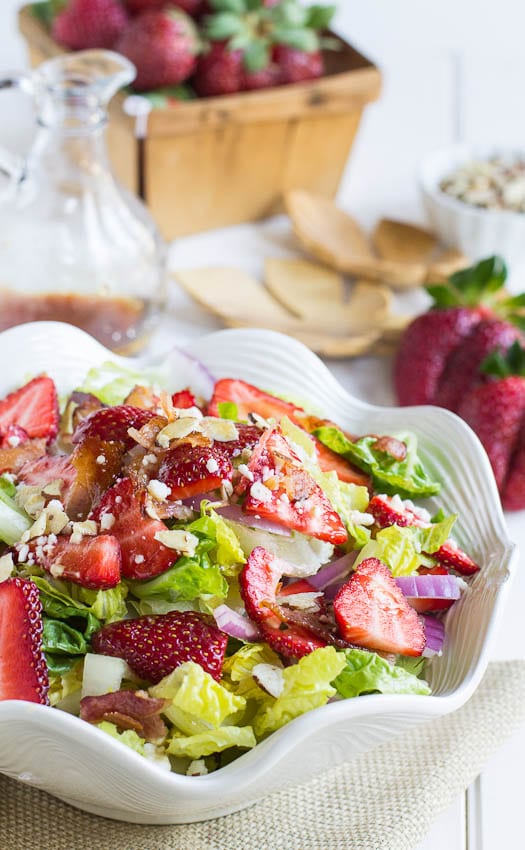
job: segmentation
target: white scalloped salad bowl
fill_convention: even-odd
[[[438,500],[446,512],[460,514],[455,537],[483,567],[448,615],[444,653],[433,658],[426,670],[434,695],[370,695],[334,702],[300,716],[230,764],[207,776],[191,777],[163,771],[92,725],[57,709],[20,701],[0,702],[0,772],[44,790],[85,811],[128,822],[155,824],[171,824],[201,821],[239,810],[273,791],[303,781],[419,724],[457,709],[472,695],[486,668],[518,553],[508,536],[489,462],[476,436],[459,418],[441,409],[430,407],[391,409],[370,406],[349,396],[317,357],[294,339],[264,330],[224,330],[199,339],[186,350],[201,361],[216,377],[238,377],[268,390],[311,401],[314,408],[354,433],[389,433],[411,429],[419,438],[421,455],[428,470],[443,483]],[[41,323],[16,327],[0,335],[1,397],[36,373],[45,371],[55,379],[61,394],[78,386],[88,369],[109,360],[129,365],[129,361],[114,356],[86,334],[66,324]],[[184,358],[176,350],[166,357],[169,390],[184,387]]]

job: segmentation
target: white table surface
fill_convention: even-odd
[[[442,0],[439,4],[413,0],[340,0],[338,29],[381,65],[386,82],[381,100],[367,109],[341,189],[340,201],[369,228],[382,215],[418,222],[424,221],[416,180],[418,162],[434,148],[460,140],[519,146],[525,134],[525,112],[523,104],[525,6],[516,0]],[[525,761],[525,728],[494,756],[472,788],[435,821],[435,825],[418,850],[521,850],[525,845],[522,835],[522,766]],[[294,254],[295,248],[286,220],[280,219],[256,226],[249,225],[182,240],[172,248],[171,261],[173,268],[215,262],[237,264],[259,275],[264,257]],[[352,393],[373,403],[386,404],[393,402],[388,359],[363,358],[353,361],[328,363],[340,380]],[[155,345],[180,344],[218,327],[217,323],[173,286],[170,312],[159,331]],[[495,659],[525,658],[522,629],[525,576],[523,571],[516,576],[507,612],[492,654]],[[8,94],[0,102],[0,142],[20,152],[27,149],[32,133],[30,104]],[[28,65],[24,46],[16,31],[15,14],[19,0],[0,0],[0,72]],[[525,511],[507,516],[511,535],[525,549]],[[404,301],[402,309],[423,309],[426,300],[421,296]],[[520,290],[520,269],[513,269],[512,289]]]

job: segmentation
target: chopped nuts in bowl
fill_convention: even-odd
[[[525,259],[525,152],[464,145],[458,145],[435,152],[422,163],[419,178],[425,207],[431,223],[445,245],[460,250],[474,261],[492,253],[502,254],[511,264]]]

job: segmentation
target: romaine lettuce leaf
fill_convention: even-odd
[[[300,659],[298,663],[283,670],[284,688],[282,694],[276,699],[269,696],[262,704],[254,717],[253,724],[257,737],[263,737],[280,728],[293,719],[306,712],[325,704],[337,692],[331,683],[344,669],[346,662],[344,654],[336,651],[334,647],[324,647],[316,650]]]
[[[92,368],[87,374],[82,385],[77,389],[83,392],[92,394],[99,398],[103,403],[112,406],[121,404],[127,396],[136,385],[148,386],[155,385],[166,385],[168,377],[165,368],[162,372],[161,368],[135,370],[107,361],[100,366]]]
[[[194,759],[205,757],[232,747],[237,747],[248,749],[257,745],[253,730],[250,726],[225,726],[220,728],[202,732],[189,736],[173,736],[170,741],[167,750],[169,754],[177,756],[184,756]]]
[[[208,503],[204,502],[201,506],[202,516],[187,526],[187,530],[199,537],[204,537],[214,542],[215,546],[208,551],[210,559],[220,567],[222,573],[227,576],[236,575],[246,560],[238,539],[233,530],[222,517],[213,510]]]
[[[199,557],[190,558],[186,556],[181,557],[170,569],[158,576],[148,581],[129,581],[130,592],[139,599],[159,598],[169,602],[177,602],[192,601],[201,598],[208,599],[212,597],[217,599],[216,605],[225,598],[228,592],[228,585],[218,566],[212,564],[205,552]]]
[[[105,590],[91,590],[83,587],[79,588],[79,599],[89,606],[90,610],[98,619],[103,621],[107,624],[120,620],[125,616],[127,612],[126,599],[128,590],[125,584],[121,582],[116,587]]]
[[[188,736],[212,729],[217,729],[226,719],[237,715],[246,708],[246,700],[242,697],[235,695],[218,682],[198,664],[191,662],[185,662],[154,686],[150,687],[149,692],[153,697],[171,700],[171,704],[163,712],[180,731]]]
[[[335,687],[340,695],[346,698],[356,697],[362,694],[380,692],[386,694],[430,694],[431,690],[427,683],[401,667],[392,665],[376,653],[355,649],[350,649],[343,651],[346,658],[346,666],[333,682]]]
[[[31,527],[32,521],[16,504],[14,500],[16,489],[14,485],[9,479],[4,476],[0,476],[0,540],[11,546],[18,542],[25,531]]]
[[[51,706],[53,706],[60,702],[70,695],[80,691],[82,686],[83,670],[83,661],[76,658],[73,666],[68,670],[61,673],[55,673],[49,669],[49,690],[48,694]]]
[[[396,438],[406,443],[407,449],[406,459],[397,462],[391,455],[373,448],[376,436],[365,436],[353,442],[340,430],[333,426],[324,426],[315,430],[315,435],[322,443],[372,476],[375,490],[391,495],[399,494],[402,498],[431,497],[440,491],[440,484],[432,480],[425,471],[417,454],[417,438],[412,433],[397,434]]]
[[[43,622],[42,647],[47,657],[47,653],[57,654],[61,656],[74,656],[85,655],[87,648],[86,641],[83,634],[78,630],[59,620],[54,620],[44,616]]]
[[[95,725],[100,729],[127,746],[142,756],[145,756],[145,740],[138,735],[136,731],[132,730],[119,731],[115,724],[105,721],[103,721]]]
[[[378,531],[375,538],[365,545],[359,554],[355,566],[368,558],[377,558],[387,565],[395,576],[409,575],[415,572],[420,565],[432,566],[435,562],[424,553],[436,552],[440,547],[447,540],[456,519],[456,515],[452,515],[446,519],[427,528],[401,527],[394,525]]]

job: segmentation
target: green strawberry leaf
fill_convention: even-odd
[[[311,28],[317,30],[326,30],[330,25],[337,9],[336,5],[326,6],[313,5],[307,11],[306,25]]]
[[[500,378],[506,378],[513,375],[521,376],[525,376],[525,348],[516,340],[506,353],[499,350],[492,351],[482,362],[480,368],[482,372]]]
[[[276,43],[282,44],[307,53],[315,52],[319,46],[319,41],[315,32],[310,29],[295,29],[279,28],[274,31],[274,39]]]
[[[237,14],[244,14],[247,10],[247,3],[243,0],[210,0],[210,4],[213,9],[218,12],[229,12]]]
[[[308,10],[302,6],[298,5],[297,0],[282,0],[284,1],[271,8],[271,16],[277,25],[286,27],[301,28],[307,26]]]
[[[474,307],[482,303],[489,304],[494,304],[501,289],[507,278],[507,269],[503,260],[498,256],[492,256],[470,267],[457,272],[450,276],[446,284],[426,286],[426,290],[434,299],[437,307],[452,306],[461,306]]]
[[[256,72],[262,70],[268,66],[270,60],[270,56],[268,43],[262,40],[256,40],[251,42],[247,49],[245,50],[243,59],[246,69],[251,72]]]
[[[232,12],[228,12],[224,11],[208,18],[205,27],[205,34],[213,41],[222,41],[230,38],[240,33],[243,28],[243,21],[239,16]]]
[[[67,4],[67,0],[44,0],[44,2],[38,2],[34,3],[29,7],[32,14],[46,26],[50,27],[55,17],[64,9]]]

